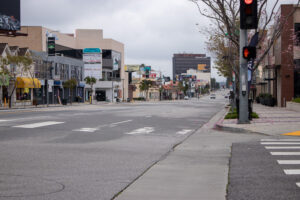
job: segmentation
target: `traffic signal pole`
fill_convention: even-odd
[[[240,78],[239,96],[239,116],[238,123],[241,124],[245,124],[249,123],[248,114],[248,86],[247,80],[248,82],[248,76],[247,61],[243,56],[243,47],[246,46],[247,46],[247,30],[245,29],[240,29],[240,75],[239,73]]]

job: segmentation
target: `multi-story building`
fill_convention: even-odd
[[[34,72],[35,78],[38,78],[41,83],[41,88],[35,90],[35,98],[38,104],[58,104],[63,99],[68,99],[68,101],[72,101],[83,102],[84,98],[84,89],[85,85],[84,81],[83,72],[84,64],[82,60],[63,56],[59,55],[54,56],[50,56],[45,52],[30,51],[34,62]],[[71,93],[70,88],[63,87],[63,83],[71,79],[76,79],[77,85]]]
[[[193,69],[205,72],[210,72],[211,70],[211,58],[206,56],[206,54],[188,54],[182,53],[184,54],[174,54],[173,57],[173,80],[176,80],[176,75],[181,75],[182,73],[186,73],[188,69]]]
[[[1,74],[0,79],[0,106],[8,105],[10,99],[12,106],[23,106],[35,104],[58,104],[63,99],[67,99],[70,101],[74,101],[83,102],[84,93],[83,70],[83,62],[82,60],[61,56],[50,56],[45,52],[30,51],[28,48],[20,48],[17,46],[10,46],[5,43],[0,43],[0,58],[2,59],[8,56],[26,56],[31,57],[33,62],[29,67],[19,66],[15,66],[11,64],[5,67],[10,71],[5,75]],[[71,93],[71,89],[63,86],[64,82],[71,79],[75,79],[78,83]],[[71,94],[72,94],[73,99],[71,99]]]
[[[270,93],[276,100],[278,106],[282,107],[286,106],[286,102],[300,96],[300,34],[300,8],[290,4],[288,5],[281,5],[277,13],[279,20],[272,26],[276,27],[280,23],[284,22],[284,27],[279,37],[269,51],[267,56],[258,68],[256,72],[256,96],[257,96],[261,93]],[[273,34],[274,28],[271,28],[268,32],[269,36]]]
[[[21,64],[14,63],[4,64],[8,62],[1,62],[5,59],[8,59],[8,56],[21,56],[19,57],[31,56],[31,53],[28,48],[20,48],[17,46],[10,46],[6,43],[0,43],[0,55],[1,63],[5,69],[0,68],[0,72],[5,72],[0,74],[0,106],[4,106],[9,104],[14,107],[15,105],[20,106],[32,105],[35,90],[41,87],[40,81],[34,76],[34,64],[27,64],[29,65]]]
[[[0,42],[8,43],[11,46],[27,47],[31,50],[34,50],[40,52],[47,52],[47,40],[48,36],[54,36],[56,39],[55,51],[72,50],[82,50],[86,48],[101,48],[103,55],[102,76],[102,80],[97,80],[97,82],[94,86],[93,95],[94,99],[98,96],[105,96],[104,100],[109,100],[111,101],[118,97],[122,99],[127,99],[128,93],[128,76],[124,69],[124,45],[116,40],[103,38],[103,31],[99,29],[79,29],[75,30],[75,34],[70,34],[62,33],[40,26],[21,26],[21,33],[28,33],[28,36],[20,37],[10,37],[0,36]],[[114,59],[118,59],[118,65],[115,69],[114,63]],[[86,84],[86,95],[90,89],[90,86]]]

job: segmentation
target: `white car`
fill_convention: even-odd
[[[189,97],[188,96],[184,96],[184,100],[189,100]]]
[[[210,97],[210,99],[216,99],[216,95],[215,94],[211,94]]]

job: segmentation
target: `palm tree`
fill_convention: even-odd
[[[148,98],[148,91],[151,87],[153,85],[153,81],[149,80],[142,80],[140,83],[139,87],[141,91],[145,91],[146,95],[146,101]]]
[[[93,86],[96,82],[97,81],[95,77],[92,77],[88,76],[84,79],[87,85],[88,83],[91,87],[91,92],[93,95]],[[92,97],[90,103],[92,104]]]
[[[71,97],[71,99],[69,99],[71,104],[72,104],[73,94],[73,90],[77,85],[77,80],[74,78],[73,78],[69,80],[65,82],[64,82],[63,86],[67,88],[69,88],[70,93]]]

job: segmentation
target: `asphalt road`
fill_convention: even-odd
[[[230,166],[230,174],[228,192],[228,200],[265,200],[269,199],[276,200],[296,200],[300,199],[300,140],[295,138],[285,139],[272,139],[263,139],[260,141],[255,142],[239,143],[233,144],[232,151],[232,156]]]
[[[83,199],[87,200],[104,199],[111,199],[123,189],[139,177],[149,168],[169,154],[174,146],[180,143],[199,128],[224,107],[228,100],[219,95],[216,100],[211,100],[207,97],[196,99],[168,102],[150,102],[131,104],[120,104],[95,106],[91,105],[58,108],[45,108],[30,110],[0,111],[0,199],[26,200],[45,199],[62,199],[66,200]]]

